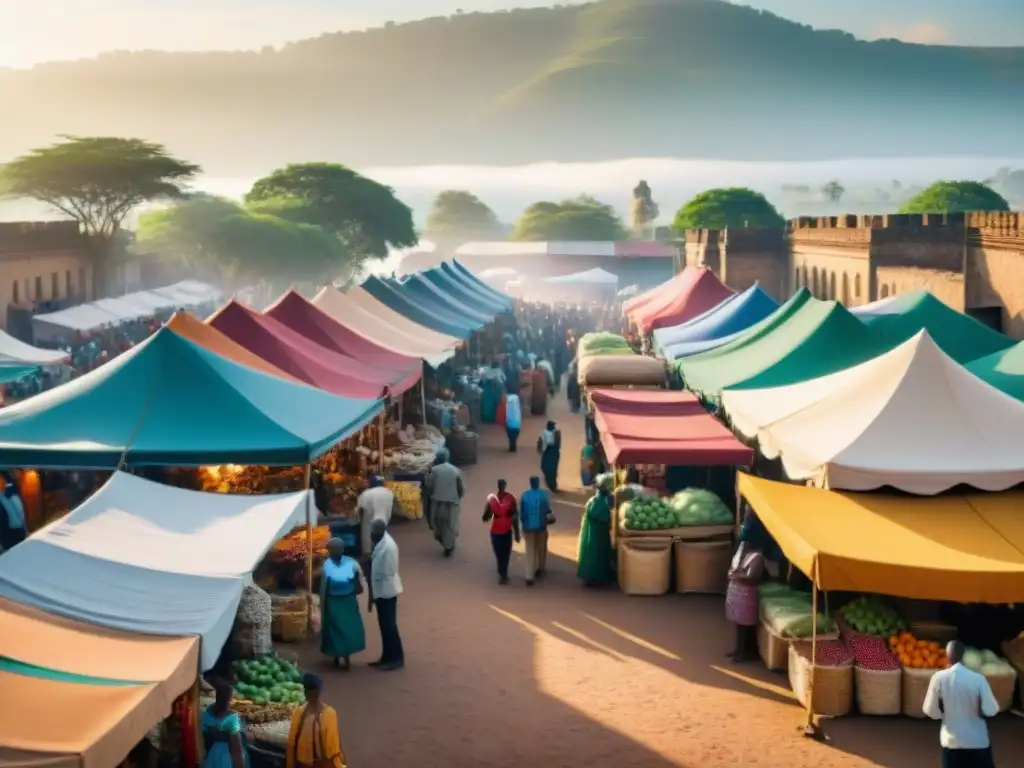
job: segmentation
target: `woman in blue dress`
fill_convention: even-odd
[[[222,680],[215,683],[216,700],[203,711],[201,723],[205,754],[203,768],[248,768],[248,760],[240,715],[230,707],[234,688],[231,684]]]
[[[320,597],[321,601],[321,652],[333,659],[335,666],[344,670],[350,669],[350,657],[366,648],[365,630],[357,599],[364,590],[363,585],[364,578],[358,562],[344,554],[344,541],[338,538],[332,538],[327,545],[329,556],[323,566]]]

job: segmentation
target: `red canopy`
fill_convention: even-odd
[[[591,393],[596,426],[599,430],[607,459],[610,463],[684,465],[694,466],[749,465],[753,463],[753,450],[744,445],[720,422],[702,408],[696,398],[688,393],[663,391],[625,390],[598,390],[596,400]]]
[[[315,344],[273,318],[255,313],[237,302],[231,301],[208,318],[206,322],[251,352],[294,377],[313,386],[342,396],[368,399],[381,397],[386,391],[388,383],[381,378],[381,374],[362,363]]]
[[[264,315],[269,316],[314,343],[361,362],[379,371],[379,375],[387,378],[391,392],[398,395],[416,384],[422,376],[422,361],[387,349],[357,333],[323,312],[295,291],[289,290],[276,303],[264,311]]]
[[[690,273],[692,276],[689,281],[681,281],[673,290],[665,292],[652,301],[633,311],[631,319],[643,332],[648,333],[659,328],[675,326],[686,322],[710,310],[735,293],[722,283],[709,268],[701,268]]]

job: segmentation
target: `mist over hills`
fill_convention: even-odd
[[[546,161],[590,161],[637,156],[778,160],[963,154],[1010,155],[1019,153],[1019,123],[1024,110],[1024,48],[964,48],[885,41],[863,42],[844,32],[814,30],[767,13],[717,0],[603,0],[589,5],[454,15],[321,37],[251,53],[113,53],[95,59],[0,71],[0,97],[10,118],[0,128],[0,160],[64,133],[133,135],[159,141],[213,174],[250,175],[293,160],[324,159],[360,166],[468,163],[513,164]]]

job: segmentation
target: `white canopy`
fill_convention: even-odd
[[[69,354],[64,351],[38,348],[25,343],[0,330],[0,363],[8,363],[12,362],[43,366],[48,365],[56,365],[64,363],[69,359]]]
[[[206,283],[199,281],[190,279],[186,279],[170,286],[169,287],[177,291],[194,296],[199,299],[201,303],[215,302],[223,298],[223,293],[218,289]]]
[[[889,486],[920,495],[936,494],[962,483],[987,491],[1004,490],[1024,481],[1024,404],[980,380],[941,351],[925,330],[890,352],[855,367],[820,378],[779,388],[723,392],[722,405],[735,429],[748,437],[757,437],[761,451],[769,458],[781,457],[786,472],[792,479],[812,479],[829,488],[864,491]]]
[[[486,279],[498,277],[514,276],[518,273],[515,269],[508,267],[495,267],[483,270],[478,276],[482,279]]]
[[[849,308],[851,313],[859,317],[869,317],[895,314],[899,314],[905,306],[912,304],[915,296],[924,291],[920,291],[913,294],[896,294],[861,306]]]
[[[149,307],[133,300],[130,294],[120,297],[99,299],[92,302],[92,306],[116,316],[123,322],[130,322],[153,316],[153,310]]]
[[[267,551],[286,533],[303,521],[312,504],[310,492],[264,496],[209,494],[174,488],[116,472],[98,493],[61,520],[55,521],[0,557],[0,596],[63,616],[103,626],[148,634],[179,636],[200,635],[203,669],[209,669],[215,662],[231,630],[244,584]]]
[[[150,314],[154,314],[161,311],[171,310],[177,308],[177,302],[169,297],[159,295],[151,291],[137,291],[125,295],[123,298],[130,300],[135,304],[143,306],[150,310]]]
[[[566,275],[546,278],[544,282],[550,284],[568,285],[568,284],[591,285],[617,285],[618,281],[618,276],[600,268],[594,268],[582,272]]]
[[[81,304],[51,313],[38,314],[32,317],[34,323],[40,323],[76,331],[87,331],[97,328],[115,325],[122,323],[124,318],[106,311],[93,304]]]

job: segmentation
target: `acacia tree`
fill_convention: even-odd
[[[247,206],[260,212],[270,212],[279,217],[321,227],[341,240],[350,258],[357,262],[365,258],[385,258],[390,248],[412,247],[418,241],[411,209],[400,201],[391,188],[370,179],[343,165],[328,163],[304,163],[286,166],[257,181],[245,197]]]
[[[30,151],[5,165],[2,170],[2,192],[5,197],[33,199],[47,204],[78,222],[93,244],[95,283],[106,286],[106,268],[114,240],[129,212],[138,205],[155,200],[180,198],[187,184],[200,172],[200,167],[171,156],[162,145],[133,138],[64,136],[60,142]]]
[[[470,192],[462,190],[443,190],[435,199],[424,229],[425,236],[439,242],[448,242],[460,239],[466,240],[475,239],[485,240],[499,237],[502,233],[502,226],[493,210],[475,195]]]
[[[1001,195],[983,183],[972,181],[940,181],[932,184],[911,197],[900,209],[900,213],[920,214],[933,213],[954,213],[978,211],[1009,211],[1009,204]]]
[[[517,222],[512,235],[512,240],[531,241],[559,240],[566,241],[614,241],[623,239],[627,234],[621,219],[612,206],[604,204],[592,197],[585,195],[560,202],[540,201],[527,208]]]
[[[679,233],[689,229],[718,229],[752,227],[759,228],[776,228],[784,226],[785,220],[768,200],[761,194],[750,189],[737,187],[712,189],[698,194],[677,211],[672,227]]]
[[[845,192],[845,189],[837,180],[832,180],[822,187],[822,193],[828,201],[834,204],[839,203]]]

